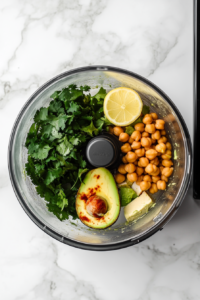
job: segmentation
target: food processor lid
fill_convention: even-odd
[[[86,157],[90,165],[94,166],[95,167],[108,167],[114,164],[117,160],[119,156],[118,145],[116,145],[115,137],[110,134],[104,134],[99,136],[98,136],[91,139],[88,143],[86,147]]]

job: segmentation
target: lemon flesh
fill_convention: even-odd
[[[120,126],[125,126],[129,125],[135,121],[140,115],[142,111],[143,104],[141,99],[138,93],[133,90],[129,88],[124,87],[120,87],[110,91],[106,96],[104,100],[104,113],[108,120],[115,125]]]

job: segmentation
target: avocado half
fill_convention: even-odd
[[[98,168],[88,172],[83,181],[78,191],[76,199],[76,210],[79,218],[86,226],[97,229],[104,229],[112,225],[118,219],[120,211],[120,200],[118,190],[114,179],[112,174],[107,169],[103,168]],[[89,198],[95,195],[102,197],[106,200],[108,205],[108,209],[106,213],[102,216],[97,218],[98,217],[93,217],[87,212],[86,207],[86,203]]]

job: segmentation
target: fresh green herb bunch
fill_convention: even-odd
[[[76,85],[71,85],[63,90],[54,92],[51,98],[53,99],[48,107],[43,107],[37,111],[34,117],[34,122],[30,128],[25,145],[28,150],[28,161],[26,164],[26,171],[36,188],[38,194],[47,201],[48,210],[53,213],[61,220],[68,219],[71,215],[75,220],[77,217],[75,206],[75,198],[81,182],[81,177],[87,170],[83,152],[87,142],[92,137],[99,134],[103,128],[105,128],[111,123],[104,117],[103,108],[103,102],[106,95],[106,90],[101,87],[97,94],[93,97],[89,94],[90,86],[82,86],[78,88]]]

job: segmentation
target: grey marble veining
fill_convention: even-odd
[[[0,147],[0,223],[1,233],[0,256],[0,299],[5,300],[89,300],[119,300],[123,299],[138,300],[200,300],[200,203],[194,202],[191,187],[179,211],[163,230],[137,246],[112,252],[89,252],[69,247],[52,239],[35,226],[26,215],[16,199],[9,180],[7,165],[7,147],[10,133],[14,120],[27,99],[39,86],[52,77],[74,67],[97,64],[105,64],[130,70],[146,77],[164,90],[175,103],[183,116],[191,134],[193,122],[192,109],[192,97],[193,31],[192,0],[82,0],[51,1],[15,0],[2,0],[0,4],[0,133],[1,140]]]

